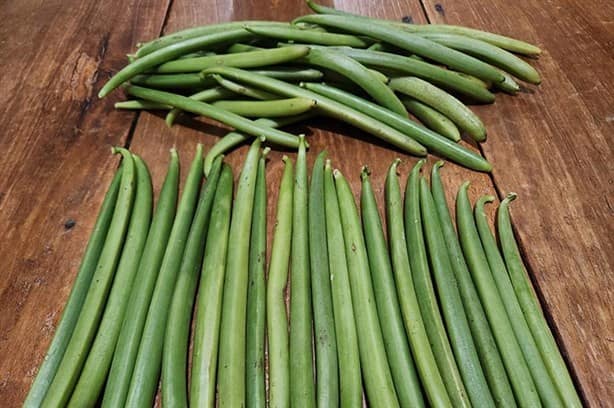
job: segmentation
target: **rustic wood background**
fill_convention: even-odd
[[[0,272],[0,400],[3,407],[20,406],[51,339],[105,191],[119,160],[110,154],[110,145],[125,145],[143,157],[149,165],[158,192],[172,146],[178,148],[185,169],[198,142],[210,147],[225,130],[214,124],[193,121],[169,130],[158,115],[113,111],[113,102],[123,98],[120,91],[101,101],[95,95],[105,80],[126,63],[125,54],[133,50],[135,44],[188,26],[241,19],[287,20],[310,11],[301,0],[176,0],[156,1],[6,0],[0,10],[0,148],[5,153],[0,165]],[[501,197],[510,190],[521,196],[513,205],[513,218],[526,261],[558,341],[584,397],[590,406],[606,406],[614,402],[614,234],[613,213],[614,157],[612,151],[614,128],[614,1],[468,0],[346,0],[333,2],[336,7],[373,16],[399,19],[409,15],[415,23],[446,22],[490,30],[536,43],[545,51],[534,64],[545,79],[540,87],[528,87],[515,97],[500,94],[494,105],[475,107],[487,126],[490,138],[479,150],[496,167],[492,175],[478,174],[448,163],[442,171],[450,199],[462,180],[472,180],[472,198],[487,192]],[[384,145],[368,143],[371,139],[354,128],[319,119],[308,128],[298,126],[293,131],[310,131],[311,162],[319,150],[326,148],[335,165],[347,175],[358,194],[360,165],[369,163],[382,205],[385,170],[394,157],[402,156],[404,177],[415,160]],[[273,153],[268,168],[270,216],[272,220],[281,171],[280,153]],[[228,157],[237,172],[245,153],[245,147]]]

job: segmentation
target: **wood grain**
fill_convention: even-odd
[[[154,7],[138,1],[123,2],[121,8],[112,2],[102,2],[18,0],[3,2],[0,29],[0,129],[0,147],[5,154],[0,166],[0,230],[4,236],[0,249],[0,311],[0,399],[5,407],[20,406],[47,348],[70,290],[99,207],[118,160],[110,155],[110,145],[124,145],[132,120],[132,114],[113,112],[111,99],[99,101],[93,96],[108,75],[124,63],[125,53],[141,34],[150,36],[158,34],[165,11],[164,6]]]
[[[506,1],[492,1],[486,7],[470,1],[426,1],[426,10],[431,21],[480,27],[537,43],[545,52],[534,64],[545,80],[538,88],[532,87],[514,98],[498,98],[495,109],[479,109],[480,114],[490,132],[489,141],[483,145],[485,156],[495,164],[494,180],[501,195],[514,190],[520,197],[512,206],[512,214],[525,258],[544,305],[587,401],[592,406],[607,406],[614,401],[614,347],[612,343],[614,287],[614,226],[612,222],[614,170],[612,150],[614,83],[612,65],[612,26],[590,12],[612,11],[612,4],[595,4],[580,9],[574,1],[565,1],[560,4],[526,1],[512,8]]]
[[[112,102],[123,98],[120,91],[99,102],[93,96],[110,74],[121,68],[135,43],[190,26],[226,21],[248,19],[288,20],[310,11],[302,0],[253,0],[234,2],[219,0],[175,0],[170,2],[99,2],[12,0],[3,5],[0,29],[0,125],[0,145],[8,154],[0,166],[0,229],[11,244],[0,246],[0,267],[5,271],[0,279],[0,392],[4,407],[20,406],[52,335],[73,280],[100,203],[117,161],[108,153],[110,144],[126,144],[149,163],[157,195],[168,163],[168,149],[177,147],[185,174],[198,142],[208,148],[228,130],[211,121],[188,119],[168,130],[161,114],[113,111]],[[608,137],[614,129],[614,97],[612,4],[592,0],[586,3],[569,0],[544,5],[535,0],[512,4],[499,0],[480,5],[470,1],[388,0],[377,1],[335,1],[335,7],[377,17],[398,19],[407,16],[418,23],[443,21],[478,27],[536,42],[546,51],[534,64],[546,79],[541,87],[528,87],[519,96],[498,95],[496,105],[475,107],[488,127],[489,139],[482,150],[496,168],[492,178],[449,163],[441,170],[450,204],[462,180],[472,180],[471,198],[513,190],[521,194],[512,211],[525,256],[547,310],[590,405],[605,406],[613,399],[612,303],[614,254],[612,214],[613,157]],[[360,190],[359,171],[363,164],[369,165],[382,215],[384,176],[392,159],[402,157],[402,182],[416,160],[343,123],[320,119],[288,128],[292,133],[307,133],[311,147],[308,157],[310,165],[319,151],[326,148],[334,165],[347,175],[357,198]],[[294,152],[272,152],[268,166],[269,234],[271,238],[283,153],[295,158]],[[246,151],[244,146],[227,157],[237,177]],[[73,229],[63,226],[69,218],[78,221]],[[430,155],[425,173],[437,158]]]

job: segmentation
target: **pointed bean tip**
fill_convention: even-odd
[[[203,145],[200,143],[199,142],[196,146],[196,154],[195,152],[196,157],[202,156],[203,150]]]
[[[366,181],[368,180],[371,173],[371,172],[368,166],[367,165],[363,165],[361,169],[361,172],[360,176],[362,181]]]

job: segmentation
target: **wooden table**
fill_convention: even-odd
[[[128,146],[149,163],[157,193],[160,187],[170,148],[176,146],[186,167],[198,141],[209,148],[225,130],[214,124],[194,121],[168,130],[160,116],[113,111],[113,102],[123,98],[120,91],[101,101],[95,96],[104,81],[126,63],[125,56],[137,42],[197,24],[246,19],[286,20],[310,12],[301,0],[194,1],[190,0],[145,1],[7,0],[0,11],[0,146],[5,155],[0,163],[0,232],[3,236],[0,248],[0,398],[2,407],[19,407],[44,355],[76,273],[89,233],[118,159],[110,154],[110,145]],[[527,87],[517,96],[498,95],[495,105],[475,107],[487,126],[490,138],[479,149],[495,166],[492,175],[478,174],[448,163],[442,170],[450,201],[461,180],[472,180],[471,197],[490,192],[500,197],[510,190],[520,194],[513,206],[513,218],[523,252],[554,332],[584,397],[590,406],[606,406],[614,402],[614,223],[612,135],[614,131],[614,2],[593,0],[549,2],[526,0],[520,2],[453,0],[337,0],[336,7],[373,16],[399,19],[408,15],[415,23],[444,22],[491,30],[538,44],[545,52],[533,63],[545,79],[540,87]],[[327,148],[335,165],[347,174],[358,193],[360,164],[370,164],[381,205],[385,170],[394,157],[403,157],[403,179],[416,159],[394,151],[346,125],[317,119],[310,128],[311,162],[319,150]],[[273,153],[269,164],[270,212],[272,217],[281,170],[280,153]],[[228,158],[237,171],[246,151],[244,147]],[[300,125],[291,131],[306,131]]]

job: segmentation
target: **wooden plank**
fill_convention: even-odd
[[[0,393],[3,407],[20,406],[48,346],[73,282],[84,249],[104,194],[118,160],[110,154],[110,145],[124,145],[134,114],[117,113],[112,110],[113,98],[98,101],[95,94],[110,72],[121,66],[132,44],[142,35],[153,36],[160,32],[167,2],[159,2],[156,7],[140,1],[122,2],[121,7],[115,2],[102,2],[18,0],[3,2],[0,30],[0,129],[0,145],[5,156],[0,163],[0,227],[4,242],[0,247],[0,311]]]
[[[595,1],[588,4],[566,1],[556,5],[535,1],[515,3],[496,1],[480,4],[469,1],[428,1],[424,3],[431,21],[466,25],[502,33],[537,43],[545,52],[535,63],[544,80],[543,86],[528,88],[516,98],[498,98],[495,109],[478,109],[491,133],[484,147],[485,156],[495,164],[494,179],[500,192],[516,191],[521,198],[512,206],[513,218],[531,273],[561,344],[576,374],[587,401],[591,406],[605,406],[614,401],[614,350],[611,333],[614,328],[612,305],[614,298],[614,226],[612,222],[613,174],[611,134],[614,130],[612,103],[614,99],[614,73],[612,69],[612,3]]]

